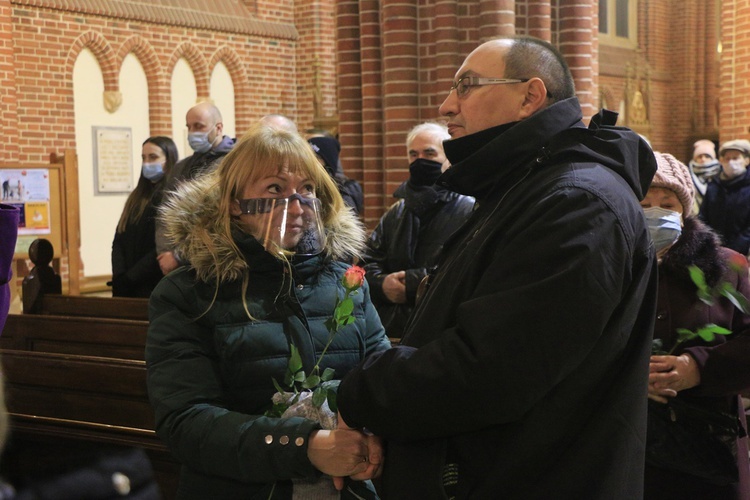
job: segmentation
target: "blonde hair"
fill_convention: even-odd
[[[342,197],[334,181],[319,162],[310,145],[297,133],[269,126],[262,123],[255,123],[222,160],[216,171],[211,174],[214,187],[219,192],[218,209],[218,219],[215,228],[222,239],[228,243],[236,255],[243,255],[232,238],[233,228],[239,228],[237,218],[231,215],[233,205],[247,186],[283,171],[304,176],[312,181],[315,186],[315,195],[321,202],[321,215],[324,227],[329,228],[343,210],[347,210]],[[219,267],[220,256],[215,251],[216,247],[207,233],[205,243],[212,253],[216,266]],[[245,294],[248,284],[249,268],[245,267],[243,274],[243,305],[248,315],[252,318],[245,302]],[[290,264],[284,255],[274,254],[288,265]],[[217,290],[222,278],[218,275],[216,284]]]

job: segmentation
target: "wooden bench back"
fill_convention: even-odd
[[[10,314],[0,338],[0,348],[24,351],[86,355],[143,361],[148,325],[147,321],[101,318],[76,317],[49,315]]]
[[[42,352],[29,352],[10,350],[0,352],[6,384],[6,404],[10,413],[60,419],[82,423],[103,424],[154,431],[153,411],[148,402],[146,387],[146,369],[144,361],[103,358]]]
[[[82,316],[100,318],[115,318],[148,321],[148,299],[138,298],[102,297],[45,294],[41,299],[40,314],[49,315],[74,316]]]

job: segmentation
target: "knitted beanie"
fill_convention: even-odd
[[[338,164],[340,147],[340,143],[335,138],[325,137],[313,137],[308,139],[308,143],[310,143],[315,153],[324,161],[326,169],[332,176],[335,172]]]
[[[709,140],[703,139],[704,140],[699,140],[694,143],[693,159],[695,159],[698,155],[703,154],[709,155],[712,159],[716,160],[716,155],[715,146],[713,142]]]
[[[654,176],[650,187],[657,187],[671,190],[676,194],[683,208],[683,214],[687,215],[691,213],[693,208],[694,194],[694,187],[688,167],[670,154],[664,153],[654,152],[657,162],[657,170]]]

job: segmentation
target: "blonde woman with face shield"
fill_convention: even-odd
[[[283,380],[292,344],[298,348],[307,373],[321,354],[329,335],[325,324],[341,291],[341,279],[351,258],[358,255],[364,243],[364,228],[346,207],[335,185],[318,161],[309,145],[296,133],[259,124],[253,127],[221,162],[216,171],[184,185],[167,201],[163,216],[168,235],[189,264],[168,275],[152,294],[150,305],[151,321],[146,351],[149,395],[156,411],[156,430],[183,464],[178,498],[293,498],[312,484],[322,485],[327,498],[374,498],[373,486],[366,480],[379,474],[381,450],[379,440],[355,430],[322,430],[317,422],[300,417],[274,418],[264,416],[275,390],[272,379]],[[333,368],[338,379],[371,352],[387,348],[389,344],[365,284],[353,298],[355,322],[338,331],[319,368]],[[330,479],[317,481],[322,474],[351,477],[339,493]]]
[[[735,459],[738,473],[736,480],[720,478],[707,467],[705,478],[689,472],[676,460],[670,463],[663,461],[661,452],[666,444],[657,422],[652,421],[653,414],[674,404],[684,403],[711,412],[721,412],[739,417],[742,427],[747,428],[737,394],[750,385],[750,317],[743,314],[725,297],[717,298],[711,306],[699,299],[696,286],[690,278],[688,266],[696,266],[702,271],[710,288],[726,281],[747,297],[750,293],[747,262],[744,256],[722,246],[714,232],[690,214],[694,194],[689,168],[668,154],[656,153],[658,168],[646,197],[641,201],[657,253],[659,276],[658,302],[654,338],[662,342],[662,349],[669,352],[678,340],[678,329],[697,330],[711,323],[732,331],[731,335],[717,335],[712,342],[695,339],[680,344],[670,355],[651,355],[649,381],[649,422],[646,459],[645,498],[662,500],[678,498],[747,499],[749,491],[747,438],[737,439]],[[704,453],[709,464],[714,460],[706,449]],[[693,439],[698,444],[700,437],[694,434]]]

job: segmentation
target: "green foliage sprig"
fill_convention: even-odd
[[[325,325],[329,333],[326,344],[310,374],[305,373],[299,349],[294,345],[290,343],[290,356],[282,385],[274,377],[272,380],[278,394],[284,395],[291,392],[292,398],[281,398],[282,401],[273,402],[271,409],[264,414],[270,417],[281,417],[288,408],[299,400],[301,394],[306,391],[312,391],[312,402],[315,407],[320,408],[326,400],[332,412],[337,413],[336,390],[339,381],[333,379],[336,371],[330,367],[320,372],[320,365],[332,342],[339,330],[355,321],[354,311],[354,303],[351,297],[357,294],[359,289],[364,283],[365,270],[358,266],[352,266],[344,274],[341,280],[345,293],[343,298],[336,297],[332,316],[326,320]]]
[[[730,283],[726,281],[721,282],[714,287],[709,287],[706,281],[704,272],[697,265],[692,265],[687,268],[691,279],[696,286],[698,299],[711,307],[718,297],[726,297],[738,310],[747,315],[750,311],[750,301]],[[653,354],[671,354],[682,344],[695,338],[699,338],[706,342],[712,342],[717,335],[730,335],[732,331],[712,323],[703,326],[694,331],[683,328],[676,328],[678,336],[677,340],[670,350],[666,353],[662,350],[663,344],[660,339],[654,339],[652,347]],[[742,267],[730,261],[730,267],[738,272],[744,272]]]

